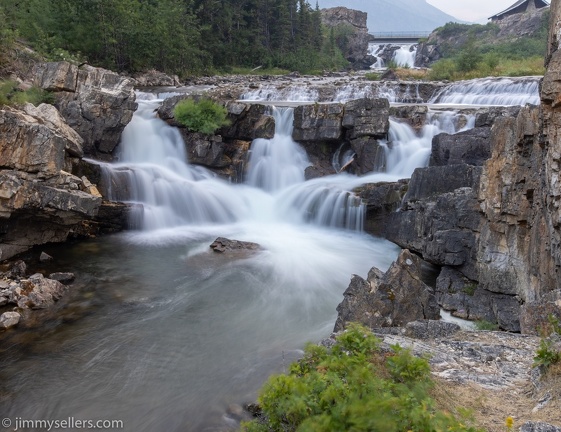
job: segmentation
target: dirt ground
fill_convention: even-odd
[[[489,390],[473,383],[460,384],[436,378],[436,385],[432,392],[434,398],[440,407],[457,415],[459,412],[458,407],[468,408],[474,425],[480,427],[489,432],[503,432],[507,431],[505,422],[507,417],[511,416],[514,420],[513,430],[517,430],[523,424],[528,421],[541,421],[561,427],[561,363],[552,368],[540,381],[537,388],[531,381],[513,388],[498,390]],[[550,400],[544,404],[540,404],[545,398]]]

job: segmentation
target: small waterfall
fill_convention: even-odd
[[[369,67],[372,69],[380,69],[385,67],[385,63],[383,57],[380,55],[382,54],[384,50],[385,44],[380,44],[370,43],[368,47],[368,54],[374,57],[377,60]]]
[[[266,85],[256,89],[250,90],[242,95],[242,100],[251,101],[274,101],[297,102],[311,102],[316,101],[320,98],[317,90],[305,85],[291,85],[280,88],[278,86]]]
[[[276,191],[297,183],[304,183],[304,170],[310,163],[303,148],[293,141],[291,136],[293,126],[294,112],[293,108],[279,108],[273,107],[273,114],[275,121],[275,135],[273,139],[258,139],[254,140],[251,147],[247,183],[252,186],[270,192]]]
[[[415,169],[427,165],[430,155],[433,137],[443,132],[452,134],[473,128],[475,124],[475,115],[467,116],[453,112],[429,112],[426,123],[418,133],[409,124],[391,118],[388,140],[381,143],[384,147],[386,158],[386,173],[400,178],[409,178]]]
[[[408,67],[413,68],[415,65],[415,59],[417,51],[417,44],[408,44],[406,45],[400,45],[398,50],[395,51],[393,58],[397,65],[403,67]]]
[[[482,105],[511,106],[540,103],[539,92],[539,77],[524,77],[522,78],[496,78],[476,79],[454,83],[444,88],[432,97],[429,103],[438,104],[463,105]]]
[[[140,96],[139,107],[130,123],[124,130],[119,148],[119,164],[101,164],[104,178],[105,192],[110,199],[142,204],[143,210],[141,228],[145,230],[152,230],[189,224],[210,223],[224,223],[236,221],[243,212],[239,205],[229,191],[231,186],[227,183],[215,178],[214,174],[201,167],[188,165],[184,143],[177,129],[171,127],[156,117],[155,110],[161,101]]]
[[[210,170],[188,164],[184,143],[179,131],[156,117],[155,110],[161,101],[140,95],[138,109],[129,125],[125,128],[119,148],[119,162],[112,164],[100,163],[103,173],[102,190],[109,199],[141,204],[142,214],[134,216],[139,220],[131,224],[145,231],[153,231],[182,226],[205,226],[209,224],[227,224],[246,223],[252,220],[262,223],[276,223],[288,221],[356,230],[361,230],[364,208],[359,198],[351,192],[353,186],[349,182],[331,179],[318,181],[319,187],[311,193],[312,183],[305,181],[304,170],[310,164],[304,149],[292,140],[293,118],[293,108],[272,108],[276,124],[275,135],[272,139],[255,139],[251,145],[246,183],[242,185],[231,184],[218,178]]]

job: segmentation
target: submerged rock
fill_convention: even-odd
[[[223,237],[219,237],[209,246],[213,251],[219,253],[229,252],[246,251],[253,251],[261,249],[260,245],[256,243],[228,239]]]

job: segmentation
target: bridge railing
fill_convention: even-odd
[[[425,38],[429,36],[432,32],[374,32],[369,34],[376,39],[416,39]]]

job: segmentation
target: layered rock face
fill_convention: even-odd
[[[496,322],[504,330],[536,333],[549,313],[561,317],[561,303],[558,289],[561,285],[561,185],[560,180],[561,132],[561,53],[558,36],[561,30],[561,5],[556,0],[552,5],[551,37],[548,69],[543,81],[540,107],[527,106],[515,111],[509,109],[478,116],[475,129],[452,136],[444,134],[435,137],[432,144],[432,154],[429,167],[416,170],[411,178],[399,212],[389,213],[382,208],[383,218],[377,212],[368,218],[376,220],[382,235],[401,246],[417,253],[425,260],[442,268],[436,284],[436,297],[439,304],[459,317]],[[384,196],[399,193],[401,186],[385,186]]]
[[[88,180],[70,174],[73,162],[83,154],[82,146],[83,142],[82,138],[65,124],[64,120],[53,106],[42,104],[38,108],[28,104],[21,110],[6,107],[0,110],[0,189],[0,260],[4,260],[37,244],[64,241],[73,229],[85,219],[95,216],[101,203],[101,196]]]
[[[368,68],[373,63],[373,59],[367,55],[369,38],[367,24],[367,13],[356,10],[348,9],[344,7],[334,7],[336,8],[325,9],[321,10],[322,24],[331,27],[348,29],[349,33],[346,37],[346,45],[339,47],[343,49],[343,54],[348,61],[352,64],[353,68],[358,69]]]
[[[54,92],[56,99],[56,106],[69,126],[75,130],[84,140],[83,148],[87,155],[104,157],[111,153],[119,142],[121,134],[125,126],[129,123],[136,108],[134,89],[134,80],[104,69],[96,68],[86,65],[79,68],[67,62],[56,62],[38,65],[35,72],[35,84],[44,89]]]

